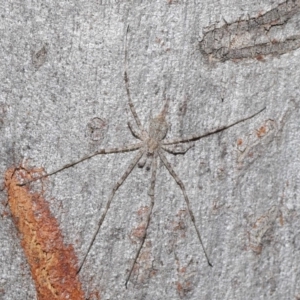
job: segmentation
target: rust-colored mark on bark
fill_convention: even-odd
[[[260,128],[256,130],[256,134],[258,138],[263,138],[261,137],[265,136],[268,131],[269,128],[268,128],[266,124],[260,127]]]
[[[142,241],[145,234],[147,222],[146,223],[147,216],[149,212],[149,207],[145,206],[146,207],[141,207],[137,212],[137,214],[140,220],[139,224],[134,228],[132,229],[129,237],[132,242],[132,243],[137,244],[141,242]]]
[[[185,209],[180,209],[177,213],[175,217],[170,220],[166,226],[166,228],[169,232],[166,247],[168,253],[173,253],[177,247],[181,244],[186,244],[186,236],[188,228],[186,222],[189,216],[188,213],[189,212]]]
[[[89,294],[89,296],[87,300],[101,300],[101,298],[99,292],[100,291],[94,290]]]
[[[155,267],[156,263],[155,260],[152,255],[152,246],[151,241],[146,241],[139,257],[137,261],[134,266],[132,274],[132,280],[134,283],[139,285],[147,283],[152,277],[156,276],[157,272],[157,270]]]
[[[249,246],[251,250],[257,254],[260,254],[262,250],[263,244],[263,240],[264,240],[267,233],[274,225],[276,219],[278,215],[278,207],[276,206],[272,206],[266,213],[258,218],[252,226],[252,227],[248,233],[249,242]]]
[[[247,138],[240,139],[240,137],[237,141],[238,156],[237,160],[241,169],[245,161],[254,159],[260,156],[262,152],[266,150],[267,146],[273,141],[278,131],[278,128],[274,120],[270,120],[265,121],[263,125],[258,128],[254,133],[256,134],[250,133]],[[255,153],[255,158],[254,156]]]
[[[157,272],[156,268],[154,266],[154,259],[152,255],[152,244],[150,240],[146,240],[137,261],[134,265],[132,273],[132,281],[138,284],[144,284],[149,281],[149,279],[155,276]],[[140,244],[144,237],[146,232],[146,224],[147,224],[146,220],[149,213],[150,208],[147,206],[143,206],[138,209],[137,214],[139,221],[138,225],[133,228],[130,233],[129,238],[133,244]]]
[[[21,243],[31,269],[32,276],[34,280],[37,292],[37,296],[39,300],[68,299],[84,299],[84,295],[77,274],[77,259],[75,255],[73,247],[64,245],[62,235],[56,220],[51,214],[48,203],[44,199],[43,192],[33,192],[26,186],[19,186],[21,180],[30,180],[36,176],[40,176],[44,173],[42,169],[35,169],[27,170],[22,167],[18,168],[12,168],[7,171],[5,175],[5,184],[8,196],[8,203],[16,226],[21,235]]]
[[[243,140],[239,138],[237,141],[237,145],[239,146],[243,145]]]
[[[239,20],[231,24],[227,23],[219,28],[214,25],[207,29],[200,44],[200,51],[211,61],[217,61],[238,60],[248,58],[256,59],[263,62],[265,55],[280,55],[299,48],[300,46],[299,22],[300,6],[300,0],[288,0],[267,12],[246,20]]]
[[[192,295],[193,291],[195,287],[196,279],[196,272],[194,263],[191,259],[186,266],[182,266],[178,257],[176,257],[177,271],[177,279],[176,283],[175,281],[177,294],[179,295],[180,299],[185,299]]]
[[[185,221],[188,215],[188,213],[185,209],[181,209],[176,215],[176,220],[172,221],[174,237],[176,235],[177,238],[181,239],[186,237],[187,226]]]

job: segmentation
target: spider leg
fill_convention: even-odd
[[[200,233],[196,225],[194,215],[190,206],[190,204],[186,191],[184,184],[175,172],[171,165],[168,161],[164,154],[161,151],[158,152],[160,158],[165,166],[180,188],[182,190],[184,197],[188,210],[190,216],[195,229],[200,243],[201,245],[207,261],[208,265],[212,267],[212,264],[211,264],[208,256],[204,246],[202,240]]]
[[[151,167],[151,164],[153,160],[153,155],[150,155],[146,150],[138,164],[139,169],[140,168],[144,168],[145,164],[146,166],[146,170],[149,171]]]
[[[90,250],[93,245],[97,235],[103,223],[115,194],[118,189],[123,183],[136,165],[142,156],[144,152],[144,149],[142,148],[133,159],[130,164],[127,168],[125,172],[122,176],[113,187],[111,194],[105,208],[105,210],[100,219],[98,223],[97,229],[93,236],[90,244],[83,259],[77,272],[77,274],[79,273],[83,266],[85,262]]]
[[[19,185],[19,186],[23,186],[34,181],[50,176],[51,176],[59,172],[74,166],[86,160],[90,159],[95,156],[102,154],[108,154],[125,152],[134,151],[140,148],[144,144],[141,142],[133,144],[127,145],[126,145],[122,147],[118,147],[105,149],[100,149],[93,153],[94,154],[83,156],[80,160],[67,164],[60,168],[56,170],[33,179],[20,184]]]
[[[128,121],[128,124],[127,122],[129,128],[131,132],[134,137],[140,140],[143,140],[142,136],[134,127],[130,121]]]
[[[163,108],[160,114],[164,116],[165,117],[167,115],[169,107],[170,100],[171,99],[166,97],[166,93],[165,90],[163,92],[164,104]]]
[[[151,168],[151,166],[153,162],[153,154],[151,154],[147,153],[146,165],[146,169],[148,172]]]
[[[175,155],[181,154],[185,154],[188,150],[195,146],[195,144],[193,143],[190,143],[186,144],[180,144],[176,146],[180,146],[177,148],[177,147],[173,145],[167,146],[168,145],[163,145],[162,148],[163,149],[168,152]]]
[[[267,108],[265,106],[264,108],[254,114],[251,115],[247,117],[236,121],[228,125],[225,125],[213,130],[207,132],[200,135],[196,134],[192,135],[182,138],[168,139],[163,141],[162,144],[163,145],[171,145],[175,144],[188,142],[195,141],[213,134],[220,132],[236,125],[239,123],[246,121],[254,117]]]
[[[145,241],[147,236],[147,232],[150,221],[153,208],[154,204],[154,194],[156,178],[157,166],[157,152],[155,152],[152,162],[152,171],[150,188],[148,193],[151,199],[150,209],[147,217],[145,230],[142,239],[142,241],[135,256],[134,262],[126,279],[125,286],[127,289],[127,285],[129,281],[135,265],[139,257],[140,253]]]
[[[147,159],[147,151],[145,151],[142,156],[142,157],[138,163],[138,167],[141,168],[143,168],[145,166]]]
[[[136,111],[132,101],[129,86],[128,67],[128,60],[127,41],[127,35],[129,30],[129,26],[128,26],[126,31],[125,46],[125,65],[124,78],[126,90],[128,98],[128,103],[133,116],[137,125],[142,132],[144,131],[143,127],[139,118]]]

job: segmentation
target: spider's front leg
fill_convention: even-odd
[[[32,182],[35,181],[42,179],[46,177],[54,175],[66,169],[73,167],[82,162],[86,160],[88,160],[98,155],[112,154],[119,153],[123,153],[137,150],[141,148],[144,144],[145,143],[140,142],[136,143],[127,145],[124,145],[120,147],[98,149],[97,151],[92,154],[87,155],[76,161],[67,164],[53,171],[47,173],[41,176],[35,178],[31,180],[19,184],[19,186],[23,186]]]
[[[128,128],[129,128],[132,135],[136,138],[140,140],[143,140],[142,135],[139,131],[136,130],[130,121],[127,122]]]
[[[140,131],[136,130],[136,129],[133,124],[129,121],[127,123],[131,133],[135,138],[140,139],[140,140],[145,142],[148,138],[148,135],[146,131],[144,130]]]
[[[263,108],[257,112],[249,116],[242,119],[236,121],[228,125],[224,125],[220,127],[206,132],[201,134],[196,134],[188,136],[183,138],[179,138],[169,139],[163,141],[163,145],[171,145],[185,143],[195,141],[200,139],[222,131],[230,128],[242,122],[244,122],[254,117],[259,114],[267,108],[265,107]]]

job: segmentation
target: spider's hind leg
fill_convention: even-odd
[[[121,177],[116,183],[113,188],[108,201],[105,208],[104,212],[99,220],[97,225],[96,230],[92,238],[88,248],[81,263],[77,272],[77,274],[80,272],[92,247],[98,234],[103,223],[109,210],[112,201],[116,192],[126,179],[141,158],[144,152],[144,148],[140,148],[139,152],[136,155],[132,160],[130,164],[127,168],[123,175]]]
[[[146,225],[142,239],[142,241],[135,256],[134,261],[127,277],[127,278],[125,283],[126,289],[132,273],[135,265],[139,257],[147,236],[147,232],[150,222],[153,208],[154,204],[154,195],[156,178],[157,164],[157,152],[155,152],[152,161],[152,167],[151,165],[152,171],[150,188],[148,193],[151,199],[150,208],[147,216]]]
[[[191,208],[188,196],[187,195],[185,187],[183,183],[176,173],[171,165],[168,161],[164,154],[160,150],[158,153],[160,158],[165,166],[180,188],[183,194],[188,210],[190,217],[195,229],[201,246],[206,258],[208,265],[212,267],[212,265],[210,261],[202,240],[200,233],[196,225],[195,220],[194,214]]]

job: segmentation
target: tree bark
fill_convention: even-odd
[[[128,120],[136,127],[129,105],[124,78],[126,47],[128,54],[128,77],[132,101],[143,126],[148,130],[149,121],[162,110],[165,96],[169,101],[167,138],[182,138],[226,126],[251,115],[266,107],[260,114],[228,129],[195,141],[195,145],[182,155],[167,154],[167,158],[184,185],[205,248],[213,267],[208,265],[193,224],[182,191],[160,160],[155,183],[154,206],[145,242],[125,289],[125,282],[142,239],[151,200],[148,194],[152,172],[136,166],[117,191],[104,221],[78,276],[87,299],[300,299],[300,236],[299,205],[300,131],[299,114],[300,52],[298,48],[300,11],[299,1],[205,1],[124,1],[120,0],[66,1],[1,1],[0,112],[2,189],[1,194],[0,258],[1,262],[0,299],[38,299],[36,288],[21,241],[24,237],[18,231],[7,202],[8,192],[5,188],[5,172],[11,167],[42,168],[49,173],[104,148],[118,147],[137,142],[128,127]],[[77,266],[82,262],[114,186],[137,154],[129,153],[100,154],[29,185],[30,191],[42,193],[58,223],[66,245],[72,245],[78,259]]]

